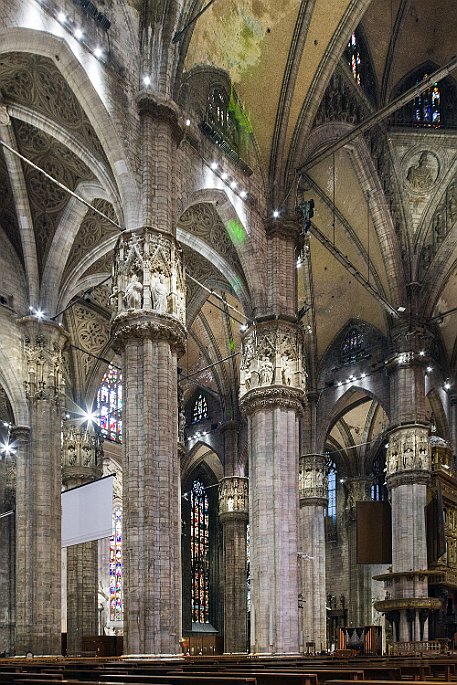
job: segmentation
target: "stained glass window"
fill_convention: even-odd
[[[209,623],[209,513],[208,498],[203,483],[198,479],[193,482],[191,493],[191,558],[192,580],[192,621],[196,623]]]
[[[363,333],[358,328],[350,328],[341,345],[341,360],[349,363],[357,360],[361,355],[363,351],[364,339]]]
[[[192,423],[197,423],[204,420],[208,418],[208,408],[206,398],[200,393],[195,401],[193,408],[192,417]]]
[[[229,122],[228,110],[229,98],[225,90],[216,87],[212,89],[209,95],[208,106],[208,116],[209,122],[222,132],[226,133],[228,128]]]
[[[420,126],[439,127],[441,124],[441,94],[437,82],[432,85],[414,99],[413,112],[414,124]],[[427,78],[429,74],[425,74],[423,79]],[[417,86],[420,81],[415,82]]]
[[[122,508],[118,506],[114,508],[112,517],[113,523],[112,535],[110,539],[110,619],[112,621],[123,621],[123,560],[122,537]]]
[[[122,442],[122,373],[115,367],[110,365],[103,378],[97,393],[95,413],[98,418],[102,434],[106,439],[117,442]]]
[[[382,501],[387,500],[388,496],[387,487],[385,481],[385,446],[384,449],[384,456],[381,450],[374,460],[372,470],[371,499],[374,501]]]
[[[326,532],[328,541],[336,541],[337,525],[337,470],[335,462],[328,456],[327,461],[328,489],[328,501],[326,515]]]
[[[349,41],[347,47],[346,53],[349,65],[353,76],[356,82],[359,87],[361,84],[361,64],[360,47],[358,39],[357,41],[356,33],[352,33]]]

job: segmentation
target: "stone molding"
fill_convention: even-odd
[[[262,388],[255,388],[244,395],[240,400],[240,408],[246,417],[251,416],[257,412],[277,408],[281,408],[295,411],[296,414],[303,414],[304,408],[305,396],[304,391],[294,388],[283,386],[270,386]]]
[[[328,485],[326,465],[326,456],[317,455],[305,455],[300,457],[299,464],[299,497],[301,506],[308,505],[319,505],[326,506],[328,501]]]
[[[390,599],[378,601],[374,603],[374,608],[381,613],[397,610],[414,609],[424,609],[437,610],[442,607],[441,599],[429,597],[410,597],[412,598]]]
[[[185,127],[181,111],[176,102],[169,98],[165,98],[157,92],[141,90],[137,97],[137,110],[140,117],[146,116],[163,121],[169,125],[177,147],[184,137]]]
[[[258,321],[249,327],[242,339],[240,370],[240,398],[256,388],[282,387],[299,390],[305,401],[306,375],[304,367],[304,355],[303,332],[296,324],[289,321],[278,319],[268,319],[264,321]]]
[[[185,352],[187,334],[185,329],[180,322],[163,315],[161,316],[153,315],[141,310],[130,313],[124,313],[116,317],[112,324],[112,329],[113,347],[117,353],[123,348],[127,341],[133,338],[139,339],[167,340],[172,348],[176,351],[178,358]]]
[[[159,232],[149,227],[145,227],[141,229],[123,233],[119,238],[116,245],[112,292],[110,302],[114,310],[114,323],[122,315],[133,316],[138,312],[151,313],[180,322],[181,326],[185,327],[186,308],[185,299],[186,288],[182,260],[182,252],[175,238],[170,235]]]
[[[272,218],[264,221],[265,230],[268,237],[278,236],[289,240],[298,241],[300,236],[301,227],[299,223],[296,219],[292,218],[276,219]]]
[[[231,516],[241,516],[247,519],[249,502],[248,495],[248,478],[234,476],[232,477],[223,478],[219,483],[219,517]]]
[[[18,320],[24,329],[23,336],[23,363],[24,383],[27,399],[32,401],[41,400],[52,400],[63,406],[65,402],[65,382],[63,372],[63,365],[62,350],[69,336],[60,325],[54,322],[39,320],[34,316],[28,316]]]

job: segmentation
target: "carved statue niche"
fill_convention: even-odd
[[[141,309],[142,305],[142,299],[143,285],[139,282],[138,277],[135,273],[133,273],[129,282],[126,287],[124,299],[127,309]]]
[[[160,273],[155,273],[151,280],[151,286],[150,284],[152,299],[152,309],[158,313],[163,314],[167,313],[167,299],[169,292],[168,280],[164,274]]]

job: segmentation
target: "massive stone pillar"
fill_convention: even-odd
[[[181,619],[181,539],[180,472],[178,444],[177,359],[184,352],[185,337],[184,281],[180,251],[174,237],[146,227],[139,230],[122,234],[116,248],[113,295],[117,305],[112,327],[114,342],[122,353],[124,394],[125,458],[123,473],[123,496],[125,571],[124,651],[129,654],[175,654],[180,653]]]
[[[426,366],[430,361],[423,352],[418,330],[412,340],[400,330],[395,338],[398,351],[390,360],[392,425],[389,431],[389,444],[386,457],[386,479],[390,494],[392,510],[392,574],[376,577],[385,581],[386,590],[391,594],[387,600],[375,603],[375,608],[384,612],[395,625],[396,639],[402,641],[428,639],[428,612],[440,607],[440,600],[428,597],[427,566],[427,551],[424,509],[427,503],[427,488],[430,482],[431,465],[429,439],[429,426],[426,421],[425,410],[425,378]]]
[[[236,477],[228,477],[221,480],[219,486],[219,516],[223,529],[224,603],[224,651],[228,653],[239,652],[245,652],[247,648],[247,567],[246,556],[248,509],[248,482],[246,478]]]
[[[367,477],[357,477],[346,481],[345,485],[347,489],[347,522],[348,528],[347,532],[349,549],[349,585],[348,618],[349,624],[355,626],[372,625],[372,610],[371,595],[372,577],[371,564],[357,564],[357,543],[356,510],[357,502],[371,501],[371,480]]]
[[[300,650],[305,652],[311,649],[310,643],[314,643],[314,650],[326,649],[326,585],[325,581],[326,543],[324,514],[327,506],[328,493],[325,455],[308,454],[300,457],[299,472],[299,500],[300,504],[299,521],[299,548],[298,552],[299,566],[299,605],[302,609]]]
[[[16,467],[15,451],[12,446],[12,451],[4,450],[0,455],[0,654],[12,655],[14,647],[15,599],[15,545],[14,522]]]
[[[259,321],[248,329],[243,339],[240,378],[241,407],[248,419],[249,465],[249,513],[251,540],[251,586],[252,590],[251,629],[251,650],[262,653],[297,653],[299,648],[298,585],[298,457],[299,447],[298,418],[303,409],[304,395],[303,349],[300,331],[296,325],[285,319],[271,317]]]
[[[98,631],[98,539],[90,542],[69,546],[67,550],[67,654],[72,655],[82,652],[82,637],[96,635]],[[62,448],[62,482],[68,490],[88,483],[102,476],[102,458],[100,437],[92,424],[82,424],[68,420],[64,422]]]
[[[61,422],[65,402],[61,353],[66,337],[61,326],[48,321],[41,321],[34,317],[27,317],[21,320],[24,331],[23,343],[25,384],[30,414],[30,431],[17,426],[11,434],[16,444],[17,476],[16,503],[16,535],[17,541],[16,572],[16,655],[31,652],[35,654],[56,655],[61,653]]]

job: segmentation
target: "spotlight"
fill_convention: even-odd
[[[425,356],[425,352],[426,351],[422,350],[419,352],[419,356]]]
[[[74,33],[75,38],[79,40],[81,40],[83,36],[83,31],[79,28],[77,28]]]
[[[247,197],[247,192],[244,190],[243,189],[240,193],[240,197],[243,199],[246,199]]]
[[[446,390],[450,390],[451,386],[451,382],[450,384],[449,380],[446,380],[444,384],[444,389]]]
[[[241,325],[240,326],[240,332],[243,332],[247,330],[248,326],[248,325],[249,324],[245,323]]]
[[[427,373],[431,373],[433,371],[433,367],[428,366],[426,369]]]
[[[97,46],[94,51],[94,56],[99,59],[100,58],[102,57],[103,53],[102,49],[101,48]]]
[[[217,170],[218,166],[218,163],[214,161],[213,161],[210,166],[213,171]]]
[[[66,15],[62,11],[58,13],[58,20],[60,23],[64,23],[66,20]]]
[[[35,314],[38,319],[41,320],[42,320],[44,316],[44,312],[41,310],[37,310]]]
[[[280,214],[278,210],[274,210],[273,213],[273,218],[278,218]]]
[[[224,171],[221,175],[222,180],[227,180],[228,176],[229,175],[225,172]]]
[[[234,180],[230,183],[230,187],[234,190],[235,190],[237,186],[237,182]]]
[[[143,83],[145,86],[149,86],[151,83],[151,79],[149,75],[145,75],[143,78]]]
[[[191,121],[188,117],[185,121],[185,125],[188,127],[190,126],[191,122]]]

